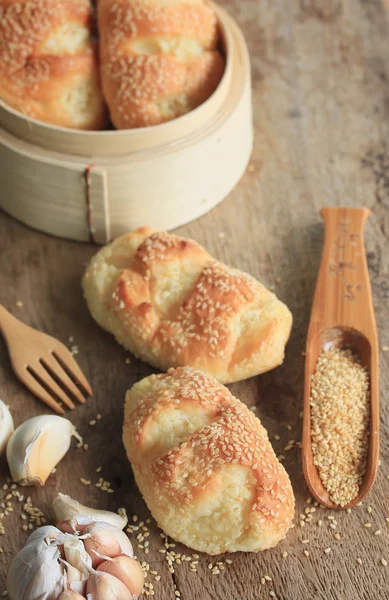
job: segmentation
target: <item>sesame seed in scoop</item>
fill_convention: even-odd
[[[311,395],[310,399],[312,448],[314,463],[318,470],[320,478],[332,501],[342,507],[350,503],[357,497],[366,472],[369,443],[370,410],[369,377],[367,370],[361,363],[357,355],[351,350],[332,347],[320,354],[311,382]]]

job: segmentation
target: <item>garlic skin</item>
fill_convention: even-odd
[[[7,445],[7,459],[13,480],[20,485],[44,485],[52,470],[57,465],[67,452],[70,446],[72,436],[75,435],[75,429],[71,422],[65,418],[53,415],[43,415],[27,420],[14,431]]]
[[[34,532],[29,538],[26,545],[14,558],[9,569],[7,577],[7,587],[9,600],[56,600],[63,590],[64,569],[59,560],[61,555],[55,540],[62,533],[55,528],[48,526]]]
[[[95,509],[83,505],[69,496],[61,493],[59,493],[53,503],[54,512],[58,522],[71,520],[75,520],[78,524],[85,525],[89,523],[100,522],[110,523],[112,525],[121,530],[127,525],[127,520],[114,512]]]
[[[144,575],[140,564],[134,559],[127,556],[120,556],[112,559],[109,559],[99,565],[96,571],[108,573],[121,581],[130,591],[135,597],[139,597],[142,593],[144,582]]]
[[[4,402],[0,399],[0,457],[4,452],[8,442],[14,430],[14,425],[12,416],[8,408]]]
[[[85,549],[92,559],[92,565],[94,569],[104,561],[102,555],[113,558],[123,554],[132,557],[134,555],[132,546],[130,541],[125,533],[108,523],[99,522],[89,525],[86,529],[83,538]]]
[[[88,600],[133,600],[133,596],[127,587],[119,580],[113,576],[107,573],[94,571],[90,576],[87,582],[87,586],[86,591]]]
[[[63,535],[61,531],[57,528],[53,526],[49,525],[44,526],[40,527],[31,533],[27,540],[26,545],[27,545],[33,542],[42,542],[42,540],[46,540],[51,543],[59,537]]]

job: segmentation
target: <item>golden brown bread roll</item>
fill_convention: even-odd
[[[173,367],[187,365],[209,372],[222,382],[227,383],[247,378],[274,368],[283,362],[285,345],[290,335],[292,317],[288,308],[260,283],[245,273],[228,267],[214,259],[194,241],[166,233],[158,233],[148,228],[142,228],[119,238],[98,252],[92,260],[83,279],[84,293],[92,315],[101,326],[112,333],[121,344],[143,360],[164,370]]]
[[[110,111],[112,121],[116,128],[124,129],[155,125],[175,118],[188,112],[201,104],[213,93],[220,81],[224,70],[224,61],[217,49],[218,37],[218,27],[215,13],[201,0],[114,0],[98,0],[98,21],[100,38],[102,82],[104,95]]]
[[[171,370],[167,374],[149,377],[134,385],[126,397],[123,440],[137,483],[149,509],[161,528],[170,536],[192,548],[212,555],[226,552],[263,550],[275,546],[286,534],[291,526],[294,513],[294,495],[287,473],[277,459],[262,425],[250,410],[212,377],[202,372],[185,367]]]
[[[89,0],[0,0],[0,98],[15,109],[35,119],[67,128],[82,129],[99,129],[105,126],[107,118],[106,110],[100,87],[99,71],[95,47],[91,35],[91,24],[92,8]]]

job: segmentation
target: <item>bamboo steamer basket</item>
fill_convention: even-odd
[[[233,189],[246,169],[252,151],[253,137],[251,94],[250,61],[244,37],[235,22],[221,7],[209,2],[218,15],[226,57],[226,69],[219,87],[205,103],[190,113],[170,122],[153,127],[131,130],[83,132],[56,127],[29,118],[0,103],[0,207],[25,224],[50,234],[75,240],[105,243],[127,231],[145,225],[161,230],[172,229],[199,217],[218,204]]]

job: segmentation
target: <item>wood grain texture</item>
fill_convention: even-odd
[[[308,506],[299,448],[284,450],[290,440],[301,441],[305,341],[323,242],[323,224],[318,210],[325,205],[364,205],[373,211],[366,227],[366,242],[380,344],[388,347],[389,257],[389,26],[384,0],[229,0],[223,3],[239,21],[248,38],[253,64],[254,106],[256,141],[252,165],[235,191],[215,211],[178,231],[201,242],[217,258],[251,273],[276,291],[292,310],[296,321],[283,366],[271,373],[231,386],[232,392],[250,406],[255,406],[278,454],[284,453],[298,503],[296,517]],[[96,250],[93,246],[58,240],[32,231],[1,214],[0,219],[0,301],[28,323],[66,342],[71,335],[79,348],[79,362],[96,391],[92,400],[69,415],[89,445],[87,453],[73,447],[43,489],[31,491],[33,502],[51,516],[51,500],[59,489],[98,507],[115,509],[121,506],[145,519],[148,515],[134,481],[120,441],[124,391],[153,370],[131,358],[130,365],[125,364],[126,353],[91,320],[81,296],[80,281],[85,263]],[[296,526],[277,548],[258,555],[236,554],[222,575],[210,575],[207,556],[200,556],[198,574],[190,573],[186,565],[177,565],[173,577],[162,558],[159,532],[152,530],[148,560],[162,576],[154,585],[158,600],[174,600],[174,583],[185,600],[259,600],[273,590],[279,600],[380,600],[389,596],[388,569],[381,565],[382,556],[389,562],[388,526],[389,472],[389,411],[386,397],[389,390],[389,353],[381,352],[381,463],[377,481],[366,502],[350,514],[317,509],[311,523],[301,528],[297,517]],[[27,418],[44,412],[44,407],[19,385],[12,373],[3,344],[0,348],[0,397],[10,405],[17,425]],[[4,520],[7,532],[1,539],[1,587],[12,556],[24,542],[19,507]],[[97,481],[96,467],[103,466],[101,475],[112,482],[116,494],[107,494],[81,484],[80,476]],[[99,411],[103,418],[94,428],[87,424]],[[1,482],[7,475],[5,459],[1,459]],[[329,528],[331,514],[336,514],[337,530]],[[259,579],[267,573],[273,580],[262,585]],[[333,538],[335,530],[341,535],[340,542]],[[370,529],[362,527],[365,522],[373,523]],[[333,548],[327,556],[323,550]]]

